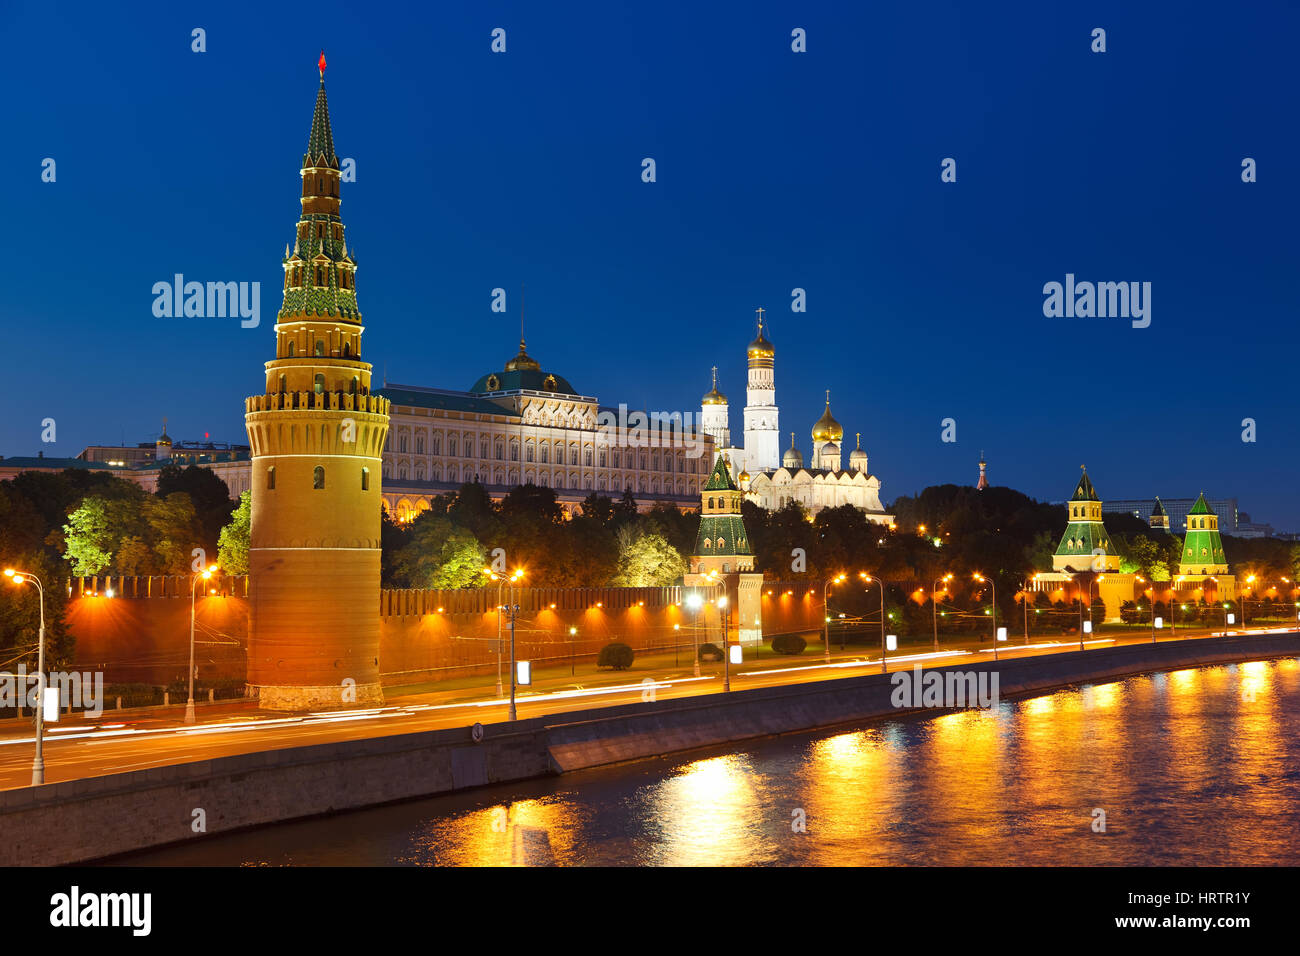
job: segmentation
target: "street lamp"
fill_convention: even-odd
[[[1247,577],[1247,585],[1243,590],[1240,600],[1242,619],[1241,623],[1243,631],[1246,629],[1247,617],[1246,592],[1252,589],[1250,586],[1255,581],[1256,577],[1253,573]]]
[[[509,578],[511,584],[510,631],[511,662],[510,666],[511,678],[509,713],[508,719],[513,722],[517,719],[516,702],[517,668],[516,663],[516,622],[520,605],[515,603],[514,590],[514,584],[524,576],[523,568],[517,568]]]
[[[43,734],[43,717],[45,692],[44,643],[45,634],[44,595],[43,585],[39,578],[33,574],[5,568],[4,573],[16,585],[27,583],[33,583],[38,588],[40,611],[40,622],[38,635],[38,671],[37,675],[38,701],[35,711],[35,722],[36,732],[35,753],[32,768],[32,786],[44,785]]]
[[[945,583],[953,578],[953,574],[949,573],[940,578],[935,580],[932,591],[933,640],[933,649],[937,653],[939,649],[937,635],[937,599],[939,592],[938,587],[940,583]]]
[[[823,593],[824,597],[824,656],[827,663],[830,661],[829,646],[829,632],[830,614],[829,607],[830,585],[833,583],[842,583],[845,579],[845,575],[842,573],[837,576],[825,581]]]
[[[727,596],[723,594],[717,598],[716,602],[722,616],[722,628],[724,671],[724,692],[729,692],[730,688],[729,677],[730,648],[729,643],[729,613]]]
[[[692,631],[693,645],[694,677],[699,678],[700,674],[698,639],[698,624],[699,610],[702,605],[703,601],[698,591],[694,591],[687,597],[686,602],[693,612],[693,622]]]
[[[1031,579],[1025,581],[1022,593],[1022,603],[1024,614],[1025,644],[1030,644],[1029,638],[1028,619],[1027,615],[1029,599],[1029,586],[1031,581],[1037,581],[1040,575],[1036,573]]]
[[[996,589],[994,581],[990,578],[986,578],[981,574],[977,572],[972,577],[977,581],[983,583],[989,583],[992,591],[992,625],[993,649],[996,661],[998,658],[997,641],[996,606]]]
[[[881,594],[881,640],[882,662],[881,660],[882,673],[887,673],[886,653],[887,653],[885,632],[886,626],[884,599],[884,584],[883,579],[874,581],[879,585]],[[873,578],[870,575],[862,574],[861,577],[868,584],[873,583]]]
[[[184,719],[184,723],[189,724],[195,723],[194,682],[195,670],[195,595],[197,584],[200,580],[209,580],[219,567],[214,564],[205,569],[192,575],[190,635],[189,646],[189,666],[188,697]]]

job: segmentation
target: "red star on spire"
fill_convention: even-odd
[[[324,53],[322,48],[318,64],[318,68],[323,79],[323,73],[326,67],[326,61]]]

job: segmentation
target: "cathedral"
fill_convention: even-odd
[[[757,337],[747,346],[748,379],[743,417],[743,446],[732,445],[727,397],[718,390],[716,366],[710,391],[703,396],[699,421],[702,430],[711,436],[718,455],[725,459],[732,477],[747,500],[772,511],[796,501],[813,515],[823,508],[851,505],[865,512],[870,521],[888,526],[894,517],[886,513],[880,500],[880,479],[869,472],[867,454],[862,448],[859,432],[855,449],[848,454],[848,469],[843,464],[843,428],[831,413],[829,390],[824,413],[811,429],[812,455],[806,466],[792,432],[790,447],[782,454],[779,450],[779,411],[775,398],[775,349],[764,330],[763,310],[759,308]]]

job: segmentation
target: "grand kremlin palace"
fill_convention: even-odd
[[[388,384],[375,393],[389,399],[391,424],[382,456],[384,506],[397,521],[406,522],[430,507],[432,497],[457,490],[463,482],[479,481],[494,500],[499,500],[513,487],[528,483],[555,489],[560,506],[569,515],[592,492],[617,499],[630,489],[642,511],[661,502],[692,511],[699,509],[699,493],[715,458],[713,437],[688,424],[676,431],[645,429],[644,447],[620,447],[617,430],[597,428],[601,411],[617,419],[620,409],[601,405],[595,397],[580,395],[564,376],[545,371],[527,352],[521,340],[519,352],[499,370],[482,375],[468,391]],[[247,445],[217,451],[197,443],[173,443],[165,429],[154,443],[137,447],[94,446],[78,458],[32,457],[0,459],[0,481],[26,470],[51,471],[73,468],[112,472],[155,491],[160,469],[167,464],[209,468],[225,481],[233,498],[250,488],[251,466]]]
[[[643,510],[661,501],[689,511],[698,509],[700,489],[713,464],[713,438],[686,425],[685,432],[647,430],[643,447],[625,447],[618,442],[618,431],[597,427],[601,411],[617,419],[620,410],[600,405],[596,398],[579,394],[563,376],[543,370],[520,341],[520,351],[499,371],[485,374],[466,392],[387,384],[379,393],[391,401],[391,425],[383,456],[383,499],[394,518],[402,522],[429,508],[430,498],[478,480],[495,500],[516,486],[529,483],[554,489],[566,514],[593,492],[617,499],[630,490]]]

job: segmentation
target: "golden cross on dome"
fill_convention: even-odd
[[[756,311],[758,318],[758,327],[761,334],[763,324],[763,312],[765,311],[762,307],[758,307]]]

